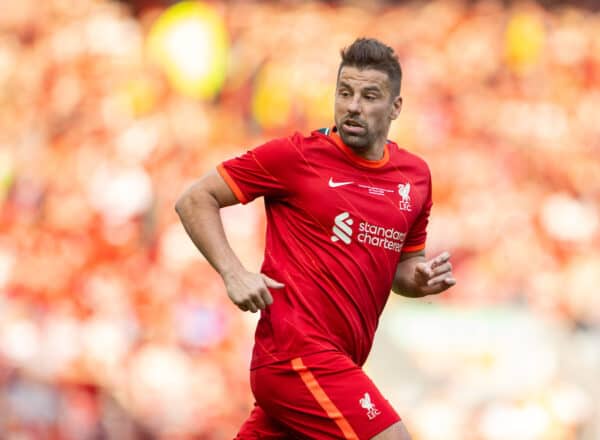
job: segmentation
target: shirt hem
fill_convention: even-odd
[[[346,354],[335,348],[324,348],[322,349],[308,350],[291,353],[287,352],[280,352],[276,354],[268,354],[257,357],[253,357],[250,367],[250,371],[263,367],[284,362],[288,362],[295,358],[326,352],[336,352]]]

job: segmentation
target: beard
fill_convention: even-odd
[[[350,133],[344,130],[343,126],[337,127],[340,136],[342,140],[346,145],[354,150],[360,151],[364,151],[370,148],[374,141],[373,137],[367,127],[364,127],[364,133],[360,134]]]

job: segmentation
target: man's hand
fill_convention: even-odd
[[[415,286],[422,294],[422,296],[440,293],[457,283],[452,273],[452,265],[449,260],[450,256],[450,252],[444,252],[434,258],[424,262],[417,263],[415,267],[414,278]]]
[[[250,311],[255,314],[259,309],[263,310],[269,305],[273,303],[273,298],[268,288],[274,288],[279,289],[284,287],[284,284],[272,279],[266,275],[261,273],[258,274],[245,271],[223,276],[229,299],[243,311]]]
[[[449,260],[451,256],[447,251],[430,260],[425,260],[424,251],[419,252],[403,254],[403,256],[397,267],[393,283],[392,290],[397,294],[408,297],[415,298],[440,293],[457,283],[452,273],[452,266]]]

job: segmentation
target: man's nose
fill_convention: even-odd
[[[348,111],[352,113],[360,113],[360,97],[356,96],[354,97],[353,97],[348,106]]]

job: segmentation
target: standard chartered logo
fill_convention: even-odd
[[[358,228],[357,241],[371,246],[401,252],[403,243],[405,239],[406,234],[393,228],[386,228],[364,221],[359,223]],[[334,242],[341,241],[348,246],[352,241],[353,231],[352,227],[354,221],[348,212],[343,212],[335,217],[332,230],[333,234],[330,239]]]
[[[341,240],[346,244],[350,244],[353,231],[351,227],[353,223],[353,219],[351,219],[348,212],[343,212],[335,217],[334,221],[333,234],[330,239],[334,242]]]

